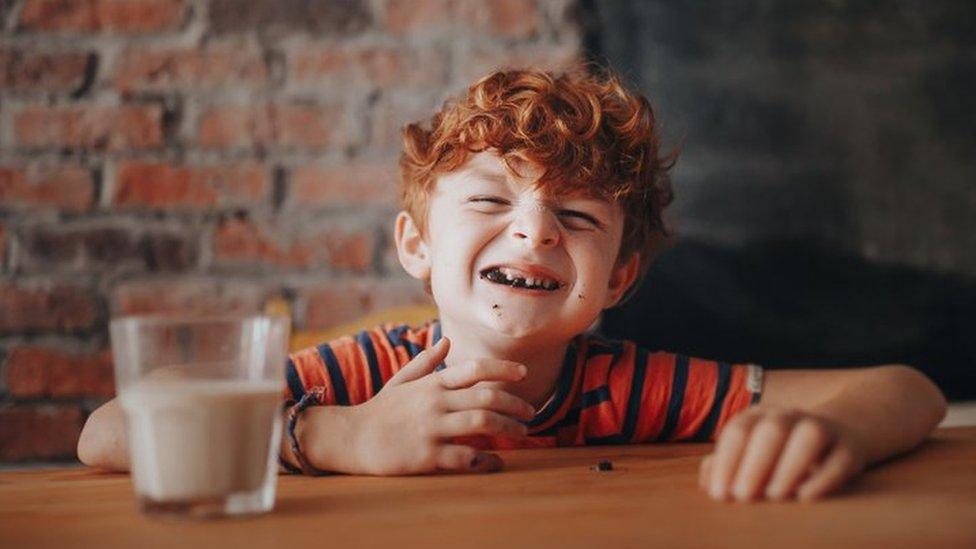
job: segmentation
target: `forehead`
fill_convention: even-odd
[[[599,194],[597,189],[581,186],[558,185],[539,179],[545,171],[535,163],[513,160],[511,169],[504,159],[489,150],[471,154],[465,163],[455,170],[442,175],[438,180],[444,180],[445,186],[438,185],[439,190],[450,190],[464,191],[467,187],[480,183],[486,183],[505,186],[516,189],[523,189],[527,187],[535,187],[547,198],[595,200],[609,206],[613,203]]]

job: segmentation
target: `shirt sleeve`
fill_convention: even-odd
[[[588,353],[581,404],[579,435],[586,444],[621,444],[654,441],[712,441],[723,425],[735,415],[757,401],[762,389],[762,368],[748,364],[733,364],[665,352],[650,352],[630,342],[617,342]]]
[[[649,355],[647,364],[648,376],[661,386],[656,391],[659,398],[651,398],[646,413],[650,421],[661,425],[653,439],[663,441],[714,441],[723,426],[734,416],[758,401],[762,390],[762,368],[753,364],[733,364],[677,354],[657,352]]]
[[[410,358],[410,352],[393,337],[389,327],[385,326],[363,331],[356,335],[346,336],[292,353],[286,363],[287,398],[298,400],[313,388],[322,388],[324,393],[322,405],[355,405],[367,401],[380,391],[384,385]]]

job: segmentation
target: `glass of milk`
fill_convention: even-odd
[[[126,422],[134,490],[141,510],[147,514],[201,517],[254,514],[270,511],[274,505],[282,403],[285,395],[284,372],[289,330],[288,318],[279,316],[249,315],[196,318],[172,316],[129,316],[113,319],[110,326],[117,391]]]

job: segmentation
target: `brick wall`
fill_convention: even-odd
[[[396,162],[401,124],[427,115],[446,98],[494,66],[507,63],[556,66],[578,56],[582,34],[573,0],[270,0],[242,2],[227,0],[23,0],[0,4],[0,336],[0,462],[73,459],[78,434],[89,411],[114,393],[106,324],[111,314],[176,310],[253,310],[273,296],[289,300],[297,328],[326,328],[383,305],[425,301],[422,288],[402,274],[391,249],[390,231],[395,205]]]

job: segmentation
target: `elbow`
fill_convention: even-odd
[[[124,426],[119,422],[114,421],[111,412],[103,407],[96,410],[88,417],[80,435],[77,447],[77,455],[79,460],[87,466],[116,471],[124,471],[128,469],[127,458],[125,454],[124,443],[120,438],[124,438],[120,430]]]
[[[104,467],[108,461],[107,458],[108,450],[103,442],[104,438],[99,432],[98,410],[95,410],[87,419],[79,437],[77,448],[77,455],[79,460],[85,465],[92,467]]]
[[[930,420],[932,428],[938,425],[944,418],[947,412],[948,403],[943,393],[935,383],[927,376],[912,366],[897,364],[883,367],[896,383],[903,387],[904,395],[910,401],[917,402],[919,407],[918,411]]]
[[[93,423],[96,412],[89,415],[81,432],[77,446],[77,457],[83,464],[92,467],[99,466],[103,454],[99,450],[97,438],[94,433],[95,428]]]

